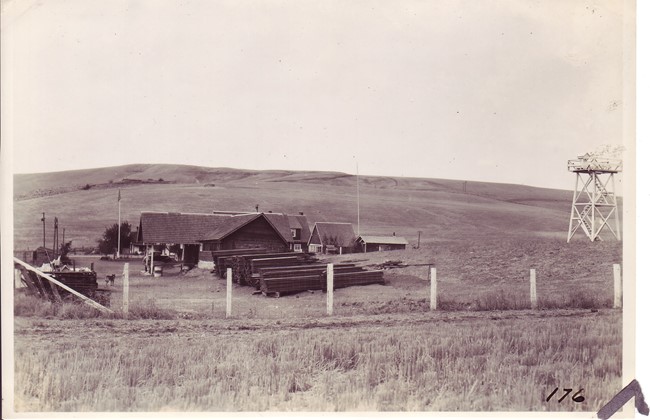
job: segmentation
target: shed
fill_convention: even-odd
[[[323,222],[316,222],[311,232],[310,238],[308,243],[310,252],[330,253],[338,253],[340,254],[354,252],[355,242],[356,236],[353,227],[351,223]]]
[[[56,257],[53,250],[51,249],[40,246],[34,250],[14,250],[14,257],[18,258],[23,261],[33,266],[37,267],[41,267],[44,263],[48,263]]]
[[[389,251],[394,250],[404,250],[408,244],[408,242],[404,237],[392,236],[379,236],[363,235],[358,237],[356,241],[358,250],[362,252]]]

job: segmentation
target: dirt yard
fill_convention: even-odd
[[[484,241],[468,245],[446,242],[427,245],[420,249],[324,257],[327,262],[353,261],[370,269],[387,260],[400,260],[407,264],[406,268],[385,270],[386,285],[371,285],[335,290],[334,311],[337,315],[372,314],[427,311],[429,307],[429,264],[437,269],[439,307],[443,310],[525,309],[530,307],[529,292],[530,269],[536,269],[538,299],[541,308],[610,308],[613,301],[613,283],[612,264],[621,263],[620,243],[612,242],[567,244],[563,241],[538,239],[529,241]],[[226,281],[205,270],[197,269],[181,275],[179,266],[166,266],[162,277],[156,278],[144,275],[141,260],[131,260],[130,265],[130,304],[153,303],[158,306],[195,316],[221,317],[225,314]],[[305,292],[276,299],[253,294],[254,289],[234,284],[233,289],[233,316],[251,318],[307,318],[324,316],[326,309],[326,295],[320,291]],[[100,286],[112,290],[112,305],[119,308],[122,302],[122,280],[123,262],[103,261],[89,257],[77,257],[77,263],[87,265],[94,263]],[[105,286],[103,279],[110,274],[117,274],[114,285]],[[591,247],[591,254],[584,253],[586,247]]]

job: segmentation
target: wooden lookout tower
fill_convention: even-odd
[[[576,174],[576,179],[567,241],[568,243],[578,230],[582,228],[590,241],[601,240],[600,235],[603,230],[611,232],[617,240],[620,240],[620,229],[614,175],[622,170],[622,160],[604,157],[588,153],[568,162],[568,170]]]

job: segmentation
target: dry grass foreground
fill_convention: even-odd
[[[621,361],[621,315],[617,310],[558,310],[540,311],[448,312],[342,317],[304,321],[234,320],[135,320],[101,319],[71,320],[16,318],[16,411],[236,411],[297,410],[322,411],[383,410],[417,410],[596,411],[620,389]],[[544,400],[555,387],[583,389],[584,402]]]

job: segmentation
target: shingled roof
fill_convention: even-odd
[[[356,239],[353,227],[351,223],[320,222],[316,222],[312,233],[312,237],[315,233],[319,236],[320,240],[323,245],[332,245],[334,238],[338,246],[346,247],[353,246]]]
[[[238,229],[264,215],[250,212],[250,214],[246,214],[230,216],[220,216],[224,219],[222,223],[214,229],[204,234],[200,241],[220,240],[234,232]]]
[[[234,224],[244,224],[258,215],[235,216],[229,216],[214,214],[188,213],[160,212],[142,212],[141,215],[138,241],[146,244],[159,243],[190,244],[198,244],[201,239],[208,233],[225,226],[229,228]]]
[[[304,238],[308,236],[309,228],[306,216],[302,215],[288,215],[281,213],[263,213],[266,217],[275,227],[281,234],[287,243],[296,242],[307,242],[307,239],[300,239],[296,241],[291,234],[291,229],[302,229]]]

